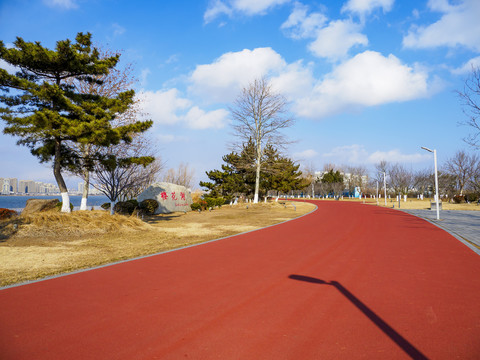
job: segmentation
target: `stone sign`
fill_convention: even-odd
[[[154,214],[163,214],[175,212],[180,212],[191,211],[190,205],[192,204],[191,191],[183,186],[164,182],[154,183],[137,197],[137,201],[140,202],[146,199],[154,199],[158,201],[159,205]]]

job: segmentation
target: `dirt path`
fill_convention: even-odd
[[[480,352],[480,257],[450,235],[423,220],[401,212],[376,207],[338,202],[319,202],[316,212],[291,222],[227,239],[139,260],[0,291],[0,353],[3,359],[297,359],[455,359],[477,359]]]

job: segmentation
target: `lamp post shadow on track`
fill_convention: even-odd
[[[333,286],[366,316],[381,330],[403,350],[407,354],[413,359],[424,360],[429,359],[424,355],[407,340],[390,326],[358,298],[342,285],[338,282],[333,280],[328,282],[317,278],[301,275],[292,274],[288,277],[294,280],[323,285]]]

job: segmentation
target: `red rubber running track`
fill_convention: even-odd
[[[480,257],[449,234],[420,219],[404,213],[373,206],[338,202],[317,202],[318,210],[299,219],[276,226],[203,245],[0,291],[0,359],[13,359],[244,359],[480,359]]]

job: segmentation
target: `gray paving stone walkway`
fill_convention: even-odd
[[[425,219],[450,233],[478,254],[480,255],[480,211],[468,211],[446,210],[440,210],[440,220],[436,220],[436,211],[428,210],[401,210],[403,211]]]

